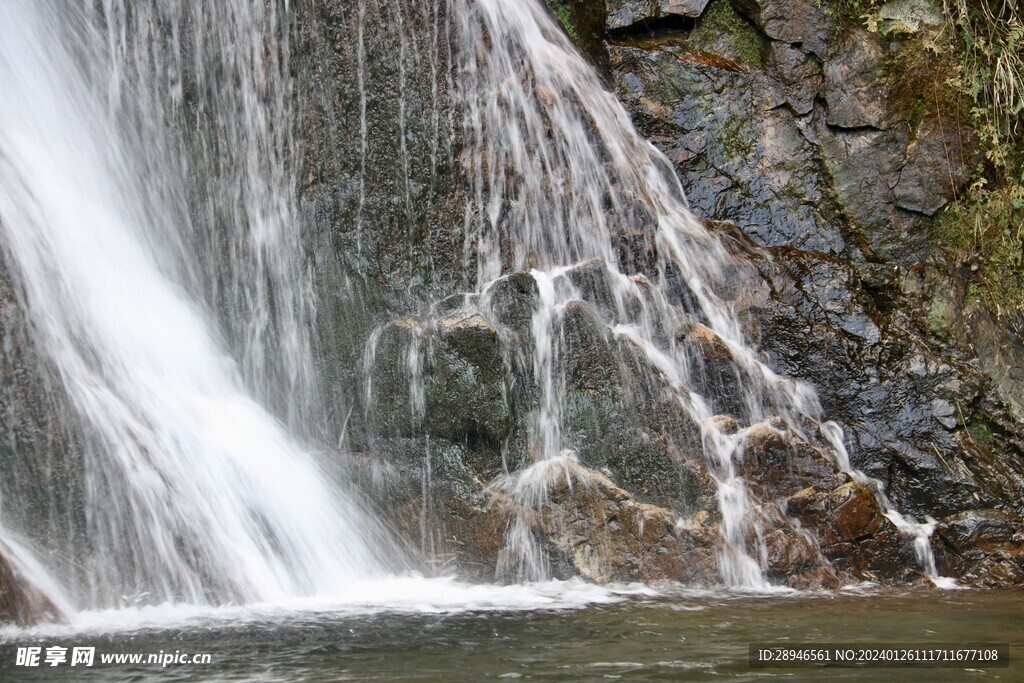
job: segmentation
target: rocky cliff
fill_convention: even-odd
[[[812,1],[596,2],[581,0],[558,5],[559,16],[620,98],[638,127],[674,164],[693,210],[720,234],[741,264],[732,301],[771,367],[816,388],[827,417],[844,425],[852,466],[880,482],[894,507],[919,519],[936,518],[931,543],[941,572],[978,585],[1014,584],[1024,579],[1024,467],[1021,431],[1021,341],[966,292],[971,263],[939,249],[929,236],[936,216],[963,188],[978,151],[975,133],[947,110],[940,88],[907,80],[905,67],[931,26],[929,13],[913,16],[909,30],[887,36],[838,19],[826,6]],[[529,505],[508,491],[510,477],[532,461],[524,435],[541,393],[530,360],[537,285],[529,273],[509,274],[481,300],[459,263],[463,224],[458,215],[460,132],[443,92],[452,85],[446,38],[433,17],[412,12],[363,33],[367,54],[391,52],[409,60],[399,79],[373,58],[368,81],[351,83],[360,56],[350,37],[358,33],[359,12],[343,3],[326,3],[326,9],[303,8],[304,82],[313,93],[304,124],[306,201],[315,226],[317,263],[347,263],[322,294],[330,302],[320,318],[346,321],[322,329],[325,346],[344,341],[348,382],[335,384],[350,419],[347,434],[382,509],[438,563],[486,580],[517,575],[506,565],[509,533],[521,526],[540,546],[554,576],[581,574],[597,580],[667,578],[701,582],[720,581],[715,555],[721,520],[699,429],[651,387],[648,363],[623,338],[610,336],[597,315],[610,298],[602,263],[581,264],[568,275],[584,294],[557,323],[564,367],[563,436],[575,455]],[[917,576],[913,545],[884,514],[870,488],[840,472],[819,446],[782,431],[743,431],[741,469],[753,498],[763,566],[771,579],[796,585],[831,585],[858,577],[904,582]],[[354,163],[359,124],[357,88],[368,88],[370,136],[404,133],[410,167],[397,158],[371,159],[371,198],[359,199],[355,181],[324,175],[324,165]],[[711,331],[696,323],[684,342],[704,350],[701,388],[728,422],[739,394],[734,361]],[[434,34],[441,52],[403,51],[400,27]],[[374,230],[358,228],[360,204],[373,207]],[[418,108],[408,130],[389,132],[409,106]],[[401,201],[403,184],[434,192]],[[358,307],[330,298],[358,289]]]
[[[709,219],[727,222],[744,232],[769,293],[753,307],[761,346],[777,369],[814,385],[828,414],[847,426],[854,465],[882,482],[898,508],[940,519],[934,542],[944,570],[980,581],[1020,581],[1019,547],[1022,488],[1020,377],[1024,346],[1012,326],[999,324],[967,289],[971,256],[947,253],[931,239],[939,213],[964,187],[978,153],[977,138],[946,87],[940,59],[922,46],[943,27],[938,9],[927,2],[889,4],[878,13],[888,30],[870,31],[826,3],[792,1],[716,0],[706,4],[651,3],[629,14],[614,1],[606,7],[611,74],[617,91],[643,132],[674,161],[694,210]],[[988,562],[999,562],[1001,569],[989,574]]]

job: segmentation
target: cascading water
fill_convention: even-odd
[[[278,12],[259,3],[105,3],[97,16],[91,6],[25,0],[0,5],[0,220],[3,242],[39,344],[78,417],[86,532],[64,551],[72,568],[60,576],[79,607],[182,600],[195,603],[262,600],[331,591],[380,572],[382,547],[373,526],[350,497],[327,478],[314,457],[284,425],[312,419],[308,339],[308,296],[285,157],[290,151],[287,45],[278,46]]]
[[[527,521],[545,501],[536,467],[555,476],[567,476],[549,461],[566,457],[560,436],[557,378],[557,319],[559,309],[580,294],[563,283],[570,268],[596,259],[606,266],[612,294],[603,307],[603,322],[621,341],[629,343],[648,360],[651,382],[658,382],[700,427],[706,465],[718,488],[722,542],[719,571],[728,584],[758,588],[766,586],[758,558],[764,555],[760,530],[734,463],[742,456],[745,435],[756,426],[780,425],[795,437],[819,443],[820,405],[811,388],[773,373],[746,342],[738,316],[716,293],[727,290],[735,261],[716,238],[689,212],[683,192],[668,160],[634,130],[623,107],[602,85],[539,0],[457,0],[455,13],[460,43],[460,82],[464,111],[464,134],[471,153],[464,155],[468,194],[465,257],[476,266],[477,287],[484,295],[495,280],[511,272],[532,269],[540,291],[533,326],[536,380],[541,390],[529,448],[537,464],[503,482],[505,490],[519,493],[523,512],[512,526],[506,551],[522,554],[520,578],[538,578],[537,548],[528,543]],[[694,391],[701,350],[681,342],[695,323],[705,325],[714,341],[728,348],[743,398],[738,421],[748,428],[728,432],[716,415],[715,397]]]

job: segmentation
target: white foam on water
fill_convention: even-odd
[[[579,580],[502,585],[471,584],[448,578],[427,578],[410,575],[384,578],[376,580],[352,582],[342,590],[315,596],[241,605],[214,606],[168,603],[121,609],[87,610],[71,615],[67,624],[46,624],[30,627],[6,626],[0,629],[0,639],[11,640],[28,637],[61,637],[84,634],[112,634],[173,628],[199,628],[218,625],[244,628],[248,625],[269,622],[279,625],[293,621],[320,620],[391,613],[400,614],[448,614],[472,612],[502,612],[544,610],[570,610],[660,595],[657,589],[641,585],[599,586]]]

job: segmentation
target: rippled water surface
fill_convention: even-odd
[[[524,587],[473,587],[442,580],[402,579],[362,586],[348,594],[284,605],[210,609],[165,607],[81,614],[69,625],[27,631],[5,630],[0,637],[0,680],[81,680],[128,681],[235,680],[294,681],[372,680],[467,681],[490,679],[675,681],[706,680],[898,680],[903,681],[1024,680],[1024,668],[1015,662],[1024,655],[1024,593],[922,590],[753,595],[631,588],[611,591],[575,582]],[[746,662],[749,642],[881,643],[1010,642],[1010,669],[751,669]],[[16,667],[16,647],[96,646],[97,660],[93,667]],[[210,665],[100,664],[103,653],[160,653],[211,653]]]

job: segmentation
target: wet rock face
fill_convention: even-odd
[[[608,272],[601,263],[586,263],[562,275],[586,299],[568,301],[553,323],[559,364],[562,441],[574,454],[563,462],[538,461],[523,435],[540,399],[531,362],[533,340],[525,313],[537,307],[538,290],[530,275],[518,274],[493,284],[484,308],[502,324],[464,306],[435,320],[401,318],[382,329],[375,348],[372,390],[390,398],[377,409],[374,452],[392,464],[376,494],[401,528],[443,564],[454,562],[468,575],[485,580],[523,577],[509,545],[531,537],[553,577],[582,576],[594,581],[677,580],[700,584],[718,583],[722,540],[716,490],[702,446],[704,435],[632,342],[614,337],[600,315],[609,304]],[[857,575],[885,580],[917,578],[900,564],[907,541],[897,536],[873,500],[843,506],[833,462],[817,447],[779,429],[761,425],[741,431],[736,418],[723,414],[712,421],[721,432],[742,439],[735,466],[746,482],[751,506],[747,544],[757,552],[767,576],[774,582],[795,587],[833,587]],[[736,414],[744,414],[732,351],[708,328],[696,322],[685,337],[702,362],[690,375],[695,387],[725,408],[734,395]],[[805,489],[828,491],[816,516],[790,516],[781,502]],[[873,543],[884,541],[901,552],[890,565],[878,565]],[[817,542],[819,534],[848,555],[838,566]],[[415,412],[417,390],[422,397],[419,420],[409,418]]]
[[[687,583],[709,585],[717,582],[717,564],[715,556],[717,529],[710,525],[677,526],[677,516],[668,509],[638,502],[604,475],[581,467],[574,467],[552,483],[549,502],[539,511],[537,528],[546,540],[546,548],[553,565],[561,568],[565,576],[577,575],[596,582],[673,580]]]
[[[929,247],[923,217],[933,215],[964,187],[974,153],[973,133],[938,113],[934,102],[910,111],[894,93],[889,61],[904,48],[898,39],[883,42],[876,33],[835,28],[825,5],[811,0],[736,0],[733,4],[743,18],[724,23],[718,19],[729,0],[713,0],[690,30],[666,31],[651,39],[620,39],[609,50],[616,89],[640,128],[676,164],[692,206],[704,217],[733,222],[764,245],[791,246],[848,257],[860,252],[872,258],[908,264],[924,256]],[[703,23],[711,24],[723,37],[709,43]]]
[[[574,0],[569,3],[588,54],[607,75],[638,127],[674,163],[695,214],[733,224],[716,228],[745,264],[736,271],[738,314],[774,369],[815,387],[827,417],[843,424],[853,466],[879,481],[896,508],[920,520],[938,518],[933,544],[940,571],[978,585],[1018,583],[1024,472],[1019,380],[991,381],[1017,352],[993,329],[976,351],[957,269],[931,251],[930,221],[963,185],[973,154],[970,132],[940,122],[930,108],[899,105],[889,67],[903,40],[836,26],[816,0]],[[434,97],[427,57],[409,50],[405,86],[392,58],[401,37],[394,23],[378,22],[367,33],[368,133],[374,140],[403,138],[396,112],[400,95],[408,94],[407,166],[393,158],[366,158],[368,185],[359,186],[360,130],[353,3],[333,2],[301,4],[301,78],[314,85],[301,127],[306,153],[301,194],[312,228],[325,374],[341,418],[354,411],[349,442],[374,469],[387,508],[407,535],[439,561],[478,579],[494,580],[510,526],[526,520],[557,576],[581,575],[595,581],[677,579],[699,583],[717,582],[721,533],[715,485],[703,456],[701,427],[684,414],[639,349],[604,323],[618,317],[608,269],[598,261],[581,264],[564,276],[580,294],[560,311],[555,326],[563,444],[577,457],[570,477],[550,481],[542,505],[524,511],[499,485],[535,462],[527,435],[541,396],[532,360],[538,285],[529,273],[508,274],[479,297],[444,297],[474,288],[462,271],[459,190],[437,184],[456,170],[458,136],[423,123],[450,120],[443,77]],[[920,579],[911,540],[900,536],[866,486],[844,479],[823,449],[781,429],[757,428],[746,432],[736,466],[753,505],[749,540],[772,582],[797,586],[833,586],[859,577],[893,583]],[[722,433],[740,434],[744,399],[734,360],[722,342],[695,318],[678,340],[698,356],[688,389],[707,397]],[[652,217],[637,211],[635,225],[616,226],[616,247],[638,274],[656,272]],[[374,329],[380,330],[370,376],[377,401],[365,404],[364,344]],[[408,32],[432,32],[418,9],[403,15]],[[679,282],[677,303],[691,311],[685,287]],[[357,229],[370,216],[374,230]]]
[[[753,493],[766,500],[783,497],[808,485],[827,486],[835,476],[835,466],[818,451],[805,442],[796,440],[783,432],[762,425],[751,428],[746,434],[742,453],[739,457],[739,470],[750,483],[750,488]]]
[[[820,491],[812,487],[799,492],[786,500],[787,513],[800,520],[804,526],[815,531],[822,552],[831,562],[834,568],[856,579],[876,580],[880,578],[912,580],[918,576],[917,562],[911,540],[902,536],[893,523],[883,516],[875,496],[867,485],[857,482],[848,482],[830,490]]]
[[[893,115],[889,109],[888,94],[885,87],[884,54],[882,46],[865,31],[851,31],[835,48],[833,58],[828,60],[825,65],[822,91],[827,109],[825,120],[828,126],[846,129],[866,128],[883,129],[888,128]]]
[[[376,409],[372,418],[377,435],[383,437],[411,437],[429,435],[457,443],[478,443],[488,450],[500,450],[500,444],[509,436],[510,418],[505,394],[505,363],[496,328],[480,314],[454,313],[434,322],[425,322],[415,318],[400,319],[386,326],[381,333],[374,352],[371,376],[371,403]]]
[[[929,515],[939,518],[1002,503],[1018,508],[1024,497],[1024,470],[1017,422],[1001,401],[969,350],[935,336],[934,302],[923,298],[932,288],[950,287],[934,268],[859,272],[848,263],[779,249],[764,274],[772,284],[772,294],[757,312],[760,344],[779,371],[808,380],[817,390],[827,416],[845,423],[852,465],[882,482],[897,508],[920,518]],[[978,425],[999,424],[999,437]],[[885,303],[891,295],[899,304]]]
[[[1024,582],[1024,524],[1017,513],[1004,510],[988,509],[970,511],[947,517],[940,525],[932,545],[944,551],[940,570],[953,574],[961,574],[975,585],[986,586],[1018,585]]]
[[[361,371],[366,340],[377,326],[418,313],[426,300],[437,301],[467,287],[468,270],[460,268],[462,246],[457,229],[464,219],[458,184],[440,180],[456,176],[460,117],[449,109],[452,102],[446,3],[360,3],[349,0],[295,1],[291,60],[296,86],[297,194],[301,212],[302,228],[317,298],[315,348],[322,387],[334,409],[327,432],[345,433],[353,448],[364,449],[370,439],[359,416],[368,414]]]
[[[685,17],[690,18],[700,16],[709,0],[606,0],[606,10],[607,14],[606,27],[610,30],[620,29],[625,27],[666,17]]]
[[[86,494],[82,474],[82,435],[77,433],[68,398],[41,350],[35,344],[26,310],[9,275],[10,271],[4,255],[0,253],[0,435],[0,468],[4,473],[0,486],[0,526],[26,538],[35,539],[35,551],[59,557],[73,557],[75,538],[82,538],[86,527],[83,500]],[[55,619],[58,612],[11,561],[9,550],[0,539],[0,623],[11,621],[24,625]]]
[[[769,293],[743,313],[751,335],[779,372],[808,381],[817,391],[827,417],[844,424],[853,466],[880,480],[896,507],[920,519],[931,514],[943,523],[996,506],[1024,509],[1024,456],[1021,447],[1019,378],[1013,379],[1018,343],[966,309],[956,266],[931,249],[929,221],[963,188],[974,147],[974,134],[929,105],[911,111],[900,101],[889,65],[906,47],[900,38],[884,41],[862,30],[835,27],[821,3],[792,0],[735,0],[732,4],[763,38],[758,59],[739,59],[726,40],[704,43],[700,28],[717,6],[714,0],[690,28],[678,27],[638,39],[617,37],[609,50],[617,91],[639,127],[675,164],[694,210],[701,216],[729,221],[769,250],[743,245],[744,237],[735,238],[737,255],[758,264]],[[756,459],[742,465],[758,491],[783,490],[805,481],[822,491],[832,491],[824,470],[789,477],[790,469],[755,468]],[[972,557],[981,566],[997,566],[992,581],[1012,581],[1013,567],[992,547]],[[899,547],[902,558],[909,552],[884,524],[878,531],[882,550],[869,552],[879,559]],[[868,557],[840,563],[848,571],[886,574],[891,568]],[[822,551],[836,558],[855,543],[838,538]],[[827,528],[842,520],[829,513],[818,517]],[[979,582],[982,570],[964,574],[966,581]],[[716,356],[709,348],[705,363],[713,370]],[[962,566],[950,561],[949,570],[959,575]],[[835,501],[820,504],[831,511]]]

